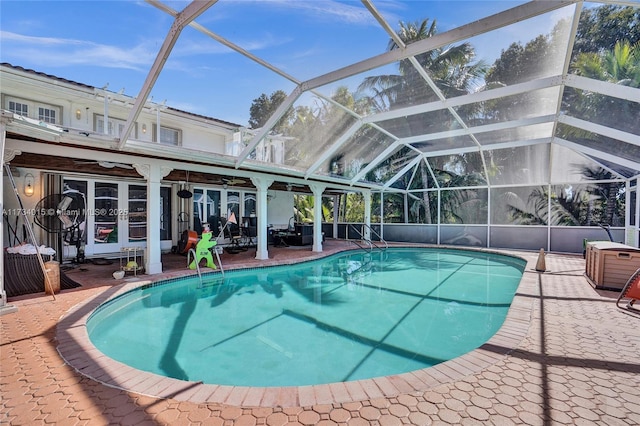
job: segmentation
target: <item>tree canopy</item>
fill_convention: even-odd
[[[491,66],[476,59],[474,46],[467,42],[451,46],[443,46],[407,59],[400,60],[396,72],[365,77],[354,94],[346,87],[337,87],[329,99],[316,97],[312,103],[291,108],[272,129],[272,133],[283,133],[298,141],[332,141],[353,124],[356,118],[344,114],[341,105],[363,116],[471,93],[478,90],[511,85],[544,76],[563,65],[572,22],[566,20],[558,23],[549,34],[541,34],[526,43],[513,42]],[[536,158],[535,146],[427,157],[414,161],[423,148],[418,141],[410,147],[401,146],[365,177],[368,181],[393,183],[390,187],[414,191],[405,195],[408,203],[401,203],[391,195],[385,198],[385,207],[395,211],[382,214],[396,222],[406,215],[412,223],[485,223],[492,214],[488,212],[487,180],[503,185],[504,164],[516,164],[521,156]],[[604,5],[596,8],[584,7],[580,17],[570,69],[571,73],[612,83],[640,87],[640,10],[632,7]],[[578,188],[538,188],[509,192],[503,199],[511,203],[509,217],[501,218],[504,223],[584,225],[595,217],[613,224],[621,202],[619,182],[597,182]],[[462,106],[456,111],[467,122],[458,124],[456,115],[445,109],[393,119],[394,132],[403,136],[429,134],[436,128],[452,129],[462,124],[475,126],[517,119],[529,105],[547,101],[534,94],[523,94]],[[608,99],[604,96],[565,88],[561,107],[564,113],[578,112],[581,118],[595,120],[611,113],[634,128],[626,131],[637,131],[638,104]],[[397,36],[406,45],[437,35],[437,20],[423,19],[415,22],[400,22]],[[282,90],[269,95],[263,94],[251,105],[251,128],[261,127],[287,96]],[[365,164],[353,158],[346,160],[344,152],[338,150],[329,161],[328,172],[340,176],[354,176]],[[309,158],[311,143],[294,143],[287,149],[289,158]],[[594,175],[612,181],[615,176],[591,169],[583,180],[592,180]],[[558,137],[568,137],[572,129],[560,124],[555,132]],[[355,135],[368,141],[370,127],[364,125]],[[387,47],[389,51],[404,47],[390,37]],[[413,162],[412,170],[400,177],[398,172]],[[341,218],[353,217],[343,210],[348,207],[342,205]],[[591,135],[577,135],[588,141]],[[438,197],[431,189],[440,189]],[[545,212],[549,204],[552,212]],[[531,168],[526,163],[521,169]],[[351,199],[343,197],[341,203]]]

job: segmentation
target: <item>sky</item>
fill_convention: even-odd
[[[144,1],[112,0],[56,1],[0,0],[0,61],[100,88],[108,84],[108,90],[137,97],[174,20],[172,16]],[[390,38],[359,1],[315,0],[220,0],[194,21],[274,66],[297,81],[303,81],[385,52]],[[251,103],[263,93],[268,95],[277,90],[293,91],[294,83],[235,52],[194,28],[188,27],[183,30],[151,92],[153,102],[166,102],[167,106],[247,126]],[[439,33],[523,3],[515,0],[486,1],[424,0],[373,0],[373,4],[395,31],[399,22],[436,21]],[[560,10],[533,23],[521,24],[472,40],[479,58],[491,63],[513,41],[523,42],[551,28],[557,17],[570,11]],[[185,1],[164,1],[173,10],[180,11],[189,3]],[[392,68],[371,71],[376,75],[392,73]],[[329,96],[335,86],[318,89]],[[347,83],[356,85],[360,76]]]

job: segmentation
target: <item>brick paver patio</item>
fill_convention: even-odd
[[[583,275],[585,261],[579,256],[546,254],[546,273],[535,272],[537,253],[515,253],[529,262],[508,318],[500,332],[480,349],[443,365],[407,374],[380,379],[312,387],[273,389],[218,387],[213,388],[202,385],[136,385],[137,380],[123,379],[127,372],[115,371],[90,348],[82,348],[82,318],[89,307],[121,288],[107,281],[73,290],[64,290],[54,298],[41,294],[10,301],[19,311],[1,316],[0,423],[14,425],[50,424],[71,425],[131,424],[140,425],[346,425],[515,424],[640,425],[640,318],[615,307],[616,293],[592,289]],[[149,396],[160,393],[166,397]]]

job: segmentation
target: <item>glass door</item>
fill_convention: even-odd
[[[160,202],[160,238],[162,243],[166,243],[166,248],[170,249],[172,244],[171,237],[172,237],[171,208],[171,187],[161,187],[160,192],[161,201]]]
[[[123,208],[123,204],[120,199],[121,192],[119,183],[95,181],[94,187],[93,208],[89,210],[93,211],[93,237],[92,241],[94,254],[106,253],[119,251],[121,238],[120,235],[120,227],[121,217],[126,213]]]
[[[147,238],[147,189],[146,185],[131,184],[124,182],[93,181],[93,205],[89,210],[93,212],[92,235],[87,245],[92,247],[87,249],[88,254],[118,253],[122,247],[145,246]]]
[[[128,200],[128,241],[131,243],[146,242],[147,238],[147,187],[142,185],[129,185],[128,190],[129,197]]]
[[[193,229],[198,235],[202,235],[203,226],[204,222],[208,224],[210,229],[217,235],[218,231],[218,226],[221,214],[220,210],[221,202],[221,192],[218,190],[195,188],[193,192]]]

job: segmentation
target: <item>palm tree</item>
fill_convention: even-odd
[[[615,226],[614,221],[614,216],[617,210],[618,200],[625,183],[621,182],[611,182],[594,184],[590,188],[590,192],[602,200],[600,204],[604,204],[604,209],[600,221],[604,224]],[[592,168],[584,165],[581,171],[585,179],[593,181],[602,181],[611,180],[615,177],[608,171],[600,167]]]
[[[295,221],[299,223],[310,223],[314,222],[314,215],[315,197],[312,195],[295,194],[294,197],[294,213]],[[321,201],[322,205],[321,210],[322,216],[320,219],[322,223],[332,219],[333,205],[333,200],[329,197],[322,197]]]
[[[578,56],[574,65],[575,71],[579,74],[583,76],[622,85],[633,87],[640,87],[640,42],[633,45],[627,40],[622,40],[617,42],[612,51],[606,51],[600,54],[596,53],[583,53]]]
[[[460,95],[468,92],[486,71],[487,67],[483,62],[472,62],[475,56],[475,50],[468,42],[455,46],[445,46],[420,54],[415,57],[419,65],[429,76],[440,92],[446,97]],[[438,96],[429,86],[409,58],[399,61],[398,74],[374,76],[366,77],[357,90],[362,93],[369,93],[368,103],[376,112],[438,100]],[[435,19],[429,25],[429,19],[420,22],[408,23],[400,22],[400,28],[397,33],[401,41],[406,45],[431,37],[437,33],[437,27]],[[404,118],[405,134],[417,135],[428,133],[430,128],[443,123],[451,122],[455,119],[446,110],[438,113],[428,123],[422,116],[411,116]],[[419,173],[423,188],[428,188],[430,175],[425,161],[421,161]],[[426,219],[427,223],[432,223],[430,203],[428,193],[424,192],[422,199],[427,212]],[[387,160],[391,163],[402,164],[405,150],[400,150]],[[401,48],[392,38],[387,46],[389,51]]]
[[[441,223],[453,223],[466,224],[487,223],[487,190],[467,189],[457,189],[455,188],[464,187],[477,186],[485,182],[475,174],[457,174],[450,172],[441,171],[442,179],[446,187],[452,189],[444,191],[440,191]]]
[[[503,196],[513,224],[526,225],[577,226],[591,225],[595,222],[599,222],[598,218],[593,218],[593,208],[594,198],[600,198],[594,195],[593,185],[581,185],[567,188],[561,186],[553,188],[550,195],[546,187],[534,188],[525,203],[518,195],[512,192],[506,192]],[[550,207],[548,204],[550,199]]]
[[[627,39],[616,42],[614,49],[596,53],[582,53],[578,55],[572,65],[575,73],[582,76],[612,83],[636,88],[640,86],[640,42],[632,45]],[[602,95],[574,91],[569,93],[562,106],[583,119],[597,122],[615,117],[615,122],[626,127],[622,130],[632,132],[640,132],[640,106],[635,102],[625,102],[612,99]],[[591,191],[602,200],[606,208],[600,220],[609,225],[614,225],[614,217],[622,184],[616,182],[596,184]],[[621,145],[618,141],[593,134],[587,131],[570,127],[563,126],[559,127],[563,137],[579,140],[586,144],[598,143],[609,146],[611,150]],[[582,170],[582,175],[588,180],[611,180],[614,176],[609,172],[601,168],[593,169],[585,166]],[[636,154],[637,147],[625,148],[625,155],[632,157]]]
[[[640,87],[640,42],[632,46],[628,41],[624,40],[616,43],[613,50],[599,53],[582,53],[577,56],[573,66],[575,73],[582,76],[598,80],[636,88]],[[578,115],[583,119],[598,122],[605,118],[615,118],[616,123],[623,123],[627,127],[627,131],[634,132],[640,131],[640,122],[637,118],[640,114],[640,108],[637,102],[625,102],[614,100],[603,95],[577,92],[569,92],[569,95],[563,103],[563,108],[567,109]],[[582,137],[589,137],[588,132],[573,131],[573,136]]]
[[[446,46],[415,56],[422,69],[426,71],[440,91],[448,97],[464,94],[470,90],[475,82],[486,72],[487,66],[481,61],[472,64],[475,55],[475,50],[468,42],[457,46]],[[404,59],[399,62],[399,73],[395,75],[368,76],[357,89],[361,92],[372,91],[374,95],[369,97],[371,105],[378,111],[412,105],[437,100],[437,96],[428,86],[426,82],[409,59]],[[435,19],[430,26],[427,18],[421,22],[408,23],[400,22],[400,28],[397,33],[402,42],[406,45],[434,36],[437,32]],[[401,47],[392,38],[388,45],[388,50],[392,51]]]

